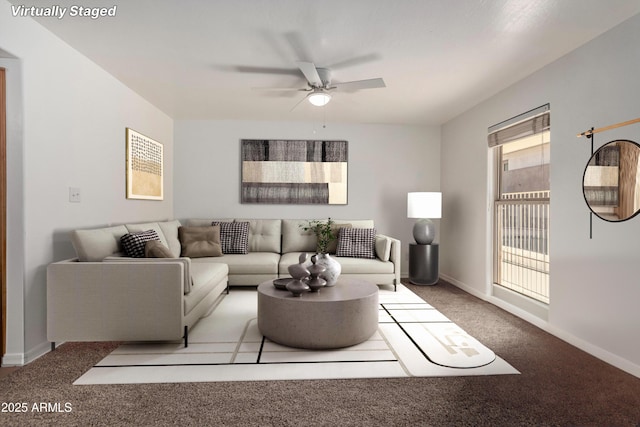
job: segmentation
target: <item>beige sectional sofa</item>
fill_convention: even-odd
[[[184,339],[188,346],[188,331],[198,320],[209,312],[220,295],[228,287],[228,266],[218,263],[192,263],[190,258],[179,258],[181,247],[178,237],[178,220],[156,223],[130,224],[98,229],[73,231],[71,238],[78,257],[50,264],[47,269],[47,334],[49,342],[74,341],[159,341]],[[120,238],[126,233],[154,229],[163,244],[168,247],[176,258],[132,258],[121,256]]]
[[[248,221],[248,254],[226,254],[220,257],[180,258],[181,246],[178,236],[178,229],[182,223],[186,226],[209,226],[215,219],[192,219],[181,222],[175,221],[123,225],[91,230],[77,230],[72,232],[72,241],[78,257],[48,265],[47,273],[48,338],[52,343],[64,341],[156,341],[184,339],[187,346],[189,329],[202,317],[208,314],[221,294],[231,286],[255,286],[264,281],[280,277],[288,277],[288,266],[297,262],[301,252],[314,253],[316,248],[316,238],[312,231],[304,231],[301,225],[307,224],[307,220],[253,219],[227,219],[214,221]],[[400,281],[400,241],[387,236],[376,235],[376,259],[334,257],[342,266],[342,277],[360,278],[381,285],[397,285]],[[124,234],[154,229],[160,239],[176,258],[131,258],[121,255],[120,239]],[[334,220],[338,224],[349,224],[354,228],[374,228],[373,220]]]
[[[229,285],[234,286],[255,286],[264,281],[279,277],[289,277],[288,266],[298,262],[299,255],[303,252],[312,253],[316,251],[317,240],[314,232],[303,230],[302,226],[308,224],[307,220],[289,219],[193,219],[185,221],[188,226],[206,226],[218,221],[249,221],[249,253],[245,255],[225,255],[221,257],[192,259],[193,264],[214,262],[223,263],[229,266]],[[376,237],[377,248],[377,257],[373,259],[334,257],[342,266],[342,277],[357,278],[381,285],[396,285],[400,283],[400,240],[379,234]],[[349,224],[355,228],[374,228],[374,220],[344,220],[334,219],[335,224]],[[388,252],[387,256],[381,252]]]

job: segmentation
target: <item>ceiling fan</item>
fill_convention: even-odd
[[[308,92],[308,94],[295,105],[292,110],[305,100],[316,106],[324,106],[331,100],[331,96],[330,92],[337,91],[342,91],[349,92],[363,89],[382,88],[386,87],[383,78],[377,78],[354,81],[335,83],[331,82],[331,70],[327,68],[317,68],[313,62],[298,61],[297,65],[307,81],[307,87],[298,89],[292,88],[263,88],[260,90],[291,90]]]

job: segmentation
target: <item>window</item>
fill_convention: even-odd
[[[550,195],[549,167],[550,161],[550,107],[546,105],[489,128],[489,145],[495,152],[497,169],[494,208],[494,258],[493,279],[495,284],[547,304],[549,303],[549,217]]]

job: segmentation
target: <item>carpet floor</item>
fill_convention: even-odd
[[[379,426],[631,426],[640,426],[640,380],[585,353],[526,322],[441,280],[436,287],[406,286],[520,371],[521,375],[326,380],[221,382],[201,383],[102,385],[74,386],[73,382],[115,349],[120,343],[69,343],[0,379],[0,401],[8,411],[0,412],[0,425],[17,426],[157,425],[284,426]]]

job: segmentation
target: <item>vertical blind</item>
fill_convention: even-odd
[[[511,141],[538,134],[550,129],[550,112],[549,103],[542,106],[492,126],[488,130],[488,143],[489,147],[493,147],[511,142]]]

